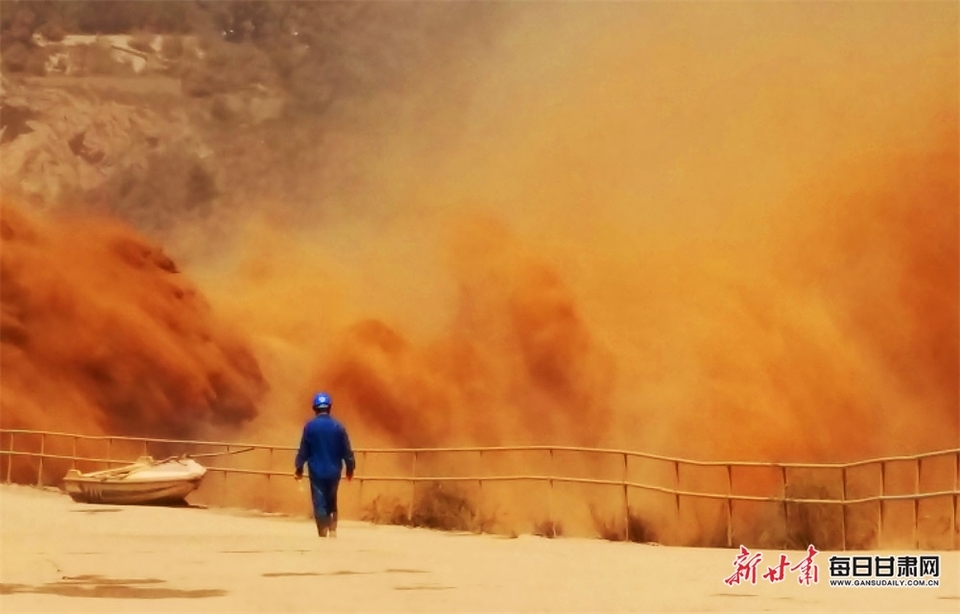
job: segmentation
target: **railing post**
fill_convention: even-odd
[[[364,514],[363,509],[363,502],[362,495],[364,479],[358,476],[354,478],[358,481],[358,503],[357,505],[360,512],[361,518]]]
[[[107,468],[110,468],[112,465],[112,442],[113,440],[112,437],[107,439]]]
[[[12,462],[14,458],[14,433],[10,433],[9,448],[8,460],[6,476],[6,483],[11,483],[11,476]]]
[[[481,479],[478,480],[479,484],[478,507],[477,514],[478,532],[483,534],[483,481],[482,477],[483,465],[483,451],[479,449],[479,453],[481,472]]]
[[[916,458],[915,487],[915,494],[917,495],[914,499],[914,526],[915,548],[919,550],[920,548],[920,535],[919,518],[920,496],[921,472],[922,458]]]
[[[227,487],[228,476],[228,472],[224,466],[223,477],[223,486],[222,491],[221,506],[226,507],[227,505],[228,488]],[[225,445],[225,451],[228,455],[230,451],[230,445]]]
[[[41,433],[40,444],[40,454],[38,468],[38,472],[37,485],[42,487],[42,480],[43,462],[45,451],[45,434]]]
[[[841,469],[841,550],[845,552],[847,548],[846,523],[847,508],[846,499],[846,486],[847,482],[846,477],[846,466]]]
[[[958,527],[958,500],[960,500],[960,496],[955,494],[953,497],[953,525],[951,528],[954,535],[954,550],[960,550],[960,527]],[[955,460],[955,476],[954,491],[960,491],[960,453],[957,453]]]
[[[788,499],[789,494],[788,489],[788,474],[786,465],[780,465],[783,489],[782,487],[783,498],[782,505],[783,509],[785,533],[789,538],[790,532],[789,508]]]
[[[143,448],[142,455],[145,456],[149,456],[148,446],[148,442],[145,440],[141,443],[143,443]]]
[[[362,514],[363,499],[362,494],[364,481],[362,477],[358,477],[358,506]],[[364,468],[366,467],[367,454],[364,450],[361,454],[362,463]]]
[[[881,549],[883,541],[882,537],[883,525],[883,517],[885,489],[885,462],[880,460],[880,474],[881,478],[880,483],[880,498],[878,502],[878,515],[877,538],[877,542],[876,547]]]
[[[678,523],[679,525],[681,520],[680,515],[680,485],[679,462],[675,460],[673,463],[675,471],[674,474],[674,481],[676,493],[675,496],[676,508]]]
[[[77,449],[78,439],[75,434],[72,438],[72,461],[71,468],[76,470],[77,464]]]
[[[273,464],[274,448],[271,446],[268,450],[268,471],[271,473],[267,473],[268,486],[270,485],[273,468]]]
[[[415,450],[412,458],[411,479],[411,502],[408,511],[408,522],[411,526],[413,522],[414,509],[416,505],[416,476],[417,454]]]
[[[553,448],[549,448],[549,458],[548,475],[549,479],[548,484],[548,523],[550,527],[551,537],[556,537],[556,525],[554,517],[553,504],[554,492],[554,452]]]
[[[728,490],[728,496],[726,500],[727,522],[727,547],[733,547],[732,513],[732,498],[733,494],[732,485],[732,465],[727,464]]]
[[[625,452],[623,455],[623,469],[622,482],[623,488],[625,532],[625,541],[629,542],[631,537],[630,532],[630,517],[628,491],[627,481],[628,473],[628,456]]]

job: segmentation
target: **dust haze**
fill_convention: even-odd
[[[70,394],[72,423],[87,429],[135,429],[140,434],[170,434],[189,423],[206,432],[220,419],[244,439],[294,444],[315,389],[331,391],[336,414],[352,429],[356,445],[575,444],[619,447],[709,460],[839,461],[960,446],[958,270],[958,10],[952,3],[600,4],[521,4],[498,18],[493,45],[425,64],[405,86],[388,93],[403,103],[356,116],[341,141],[325,141],[293,160],[265,164],[258,177],[276,196],[233,194],[238,214],[220,222],[230,236],[185,227],[170,240],[171,253],[212,306],[182,308],[218,343],[197,345],[196,335],[159,335],[157,321],[116,330],[123,342],[107,354],[158,391],[113,404],[92,388],[80,357],[44,349],[93,330],[86,317],[105,326],[116,306],[170,291],[166,278],[105,277],[138,286],[134,295],[95,295],[47,340],[24,348],[4,328],[4,425],[51,423],[52,395]],[[4,318],[14,283],[61,284],[43,266],[27,262],[14,274],[17,239],[4,235]],[[303,161],[333,158],[352,179],[338,184]],[[58,230],[71,253],[103,251],[102,242]],[[43,379],[55,373],[60,387],[20,385],[27,363]],[[212,369],[233,383],[223,395],[204,396]],[[289,138],[303,144],[313,124],[293,122]],[[72,285],[87,273],[62,270]],[[248,350],[256,362],[234,359]]]
[[[703,458],[835,460],[953,446],[958,443],[957,46],[955,8],[938,5],[664,7],[639,5],[525,7],[503,31],[495,53],[463,62],[477,71],[466,104],[440,109],[407,125],[392,117],[370,123],[372,146],[362,160],[363,186],[318,225],[265,230],[252,222],[231,267],[220,264],[204,285],[223,314],[241,314],[247,330],[271,349],[262,354],[266,371],[298,372],[257,423],[303,420],[310,390],[329,387],[341,416],[379,441],[414,444],[574,442],[623,446]]]
[[[178,272],[174,263],[155,245],[121,225],[102,219],[45,220],[4,203],[0,222],[2,287],[3,383],[2,410],[5,427],[93,433],[154,432],[185,436],[241,424],[253,417],[267,387],[254,356],[246,349],[244,340],[217,323],[206,302]]]

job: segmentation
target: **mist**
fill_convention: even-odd
[[[615,447],[698,459],[841,462],[960,446],[958,183],[958,10],[949,3],[735,4],[578,3],[472,8],[484,44],[445,38],[408,63],[405,77],[338,101],[325,116],[291,116],[257,131],[237,131],[235,150],[249,157],[222,186],[221,202],[204,224],[173,225],[160,240],[77,216],[46,219],[4,199],[3,270],[3,425],[153,436],[186,435],[295,445],[315,391],[327,389],[356,446],[549,444]],[[682,529],[693,544],[712,530],[709,517]],[[44,239],[27,245],[22,227]]]
[[[235,316],[261,342],[264,368],[285,382],[252,431],[304,420],[313,389],[330,389],[339,415],[374,441],[416,444],[581,442],[705,458],[837,460],[954,446],[958,443],[957,335],[957,74],[956,9],[943,5],[675,6],[621,5],[543,6],[520,9],[486,57],[464,57],[453,106],[412,87],[410,113],[369,120],[357,165],[360,185],[301,207],[323,211],[322,221],[310,223],[248,217],[236,252],[193,268],[220,313]]]

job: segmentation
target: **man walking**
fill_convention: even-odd
[[[337,496],[342,466],[345,466],[347,479],[352,480],[355,468],[355,460],[348,435],[344,426],[330,416],[332,401],[330,395],[323,391],[314,396],[313,407],[316,416],[304,426],[300,445],[295,461],[295,479],[302,480],[304,463],[308,466],[311,495],[318,534],[322,537],[336,537],[337,519]]]

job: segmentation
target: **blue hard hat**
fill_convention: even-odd
[[[313,403],[313,409],[330,409],[332,405],[331,397],[328,393],[324,392],[319,392],[314,396]]]

